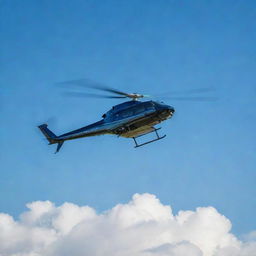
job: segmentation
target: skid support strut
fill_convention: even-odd
[[[159,135],[157,131],[161,129],[162,128],[158,128],[156,129],[155,129],[152,131],[142,135],[137,136],[137,137],[133,137],[133,139],[135,143],[135,148],[140,147],[147,144],[163,139],[165,136],[166,138],[166,135],[160,136]],[[141,144],[138,144],[136,140],[138,137],[142,137],[143,136],[150,133],[154,132],[155,132],[157,138],[146,142]]]

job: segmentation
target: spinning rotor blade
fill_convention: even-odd
[[[175,100],[180,101],[216,101],[217,99],[217,97],[211,96],[199,96],[201,95],[205,95],[205,93],[214,92],[216,88],[212,87],[205,87],[203,88],[188,89],[184,90],[171,91],[161,94],[159,94],[155,96],[156,98],[167,99]]]
[[[175,91],[171,93],[175,94],[173,93],[178,94],[188,94],[203,93],[212,92],[216,90],[212,87],[206,87],[204,88],[198,88],[185,90],[178,92],[180,91]]]
[[[115,95],[105,95],[82,92],[66,92],[65,95],[69,96],[78,97],[82,97],[105,98],[129,98],[135,100],[142,98],[153,98],[168,99],[182,101],[214,101],[218,99],[215,97],[200,97],[202,96],[197,97],[197,94],[203,94],[209,92],[215,91],[214,87],[197,88],[193,89],[179,90],[171,91],[151,96],[152,95],[146,95],[134,93],[128,93],[106,86],[96,82],[94,82],[88,79],[81,79],[77,80],[72,80],[64,82],[58,83],[59,85],[68,86],[78,86],[106,92],[110,93]]]
[[[215,101],[219,98],[215,97],[179,97],[171,96],[169,97],[163,97],[164,99],[168,99],[180,101]]]
[[[210,92],[214,92],[215,90],[215,88],[213,87],[207,87],[203,88],[199,88],[183,90],[168,91],[168,92],[155,95],[158,97],[160,97],[175,95],[186,95],[197,94],[201,94]]]
[[[107,86],[103,85],[99,83],[93,82],[87,79],[82,79],[78,80],[72,80],[60,83],[58,84],[63,85],[74,85],[82,87],[90,88],[102,91],[104,91],[112,93],[119,95],[121,95],[125,97],[131,97],[131,94],[120,91]]]
[[[122,95],[126,97],[130,97],[130,94],[124,92],[118,91],[118,90],[103,86],[97,86],[99,87],[94,87],[92,88],[97,89],[103,91],[110,92],[115,94]]]
[[[101,95],[88,93],[78,92],[66,92],[62,94],[66,96],[77,97],[84,97],[82,98],[86,97],[99,98],[126,98],[126,96],[115,96]]]

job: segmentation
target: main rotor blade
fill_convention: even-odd
[[[130,94],[123,92],[107,86],[103,85],[99,83],[97,83],[87,79],[80,79],[78,80],[72,80],[59,83],[57,84],[62,85],[74,85],[82,87],[90,88],[103,91],[110,92],[115,94],[122,95],[128,97],[129,97]]]
[[[170,91],[163,93],[155,95],[158,97],[164,96],[179,95],[184,95],[197,94],[201,94],[209,92],[214,92],[215,90],[215,88],[213,87],[206,87],[204,88],[197,88],[193,89],[179,90]]]
[[[78,79],[74,80],[70,80],[56,83],[58,84],[56,85],[69,86],[75,86],[73,85],[77,86],[89,88],[96,86],[100,86],[100,83],[91,81],[92,80],[86,79]]]
[[[180,101],[215,101],[219,99],[216,97],[179,97],[171,96],[169,97],[163,97],[164,99],[168,99]]]
[[[188,94],[201,93],[211,92],[215,91],[215,88],[213,87],[206,87],[202,88],[197,88],[193,89],[183,90],[183,92],[181,91],[182,92],[177,91],[176,93],[184,93]]]
[[[99,98],[126,98],[126,96],[115,96],[103,95],[95,94],[80,92],[64,92],[63,95],[73,97],[81,97],[85,98],[83,97]]]
[[[103,86],[105,87],[101,86],[97,86],[92,87],[92,88],[103,91],[110,92],[115,94],[122,95],[128,97],[130,97],[130,94],[123,92],[109,87]]]

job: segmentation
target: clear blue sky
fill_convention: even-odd
[[[38,200],[50,200],[58,204],[68,201],[82,205],[88,204],[100,211],[108,209],[118,203],[127,201],[135,193],[147,192],[155,194],[163,203],[170,204],[176,211],[212,205],[233,222],[233,233],[240,235],[256,228],[255,212],[256,208],[256,84],[255,80],[256,62],[256,1],[172,1],[165,0],[95,1],[91,0],[61,1],[6,1],[0,3],[1,38],[0,91],[1,146],[0,211],[17,216],[23,211],[27,202]],[[163,124],[161,132],[167,134],[165,140],[134,150],[132,140],[107,136],[82,139],[65,143],[59,154],[53,154],[56,146],[49,146],[36,126],[47,121],[54,132],[60,134],[96,121],[112,106],[121,102],[112,100],[72,99],[61,97],[62,90],[53,85],[57,82],[84,77],[107,84],[113,87],[131,92],[148,93],[166,92],[171,90],[215,86],[218,102],[183,102],[165,101],[176,108],[175,116]]]

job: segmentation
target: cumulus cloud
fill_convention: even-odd
[[[7,214],[0,214],[0,256],[68,256],[73,255],[80,256],[84,255],[97,256],[109,255],[114,256],[219,256],[256,256],[256,243],[254,239],[255,230],[248,235],[249,239],[245,242],[239,241],[231,232],[231,222],[212,207],[200,207],[193,211],[180,211],[177,215],[173,215],[171,207],[162,204],[153,194],[135,194],[130,202],[126,204],[119,204],[104,213],[97,214],[93,208],[86,206],[81,207],[71,203],[65,203],[58,207],[49,201],[38,201],[27,204],[28,210],[20,215],[18,220]]]

